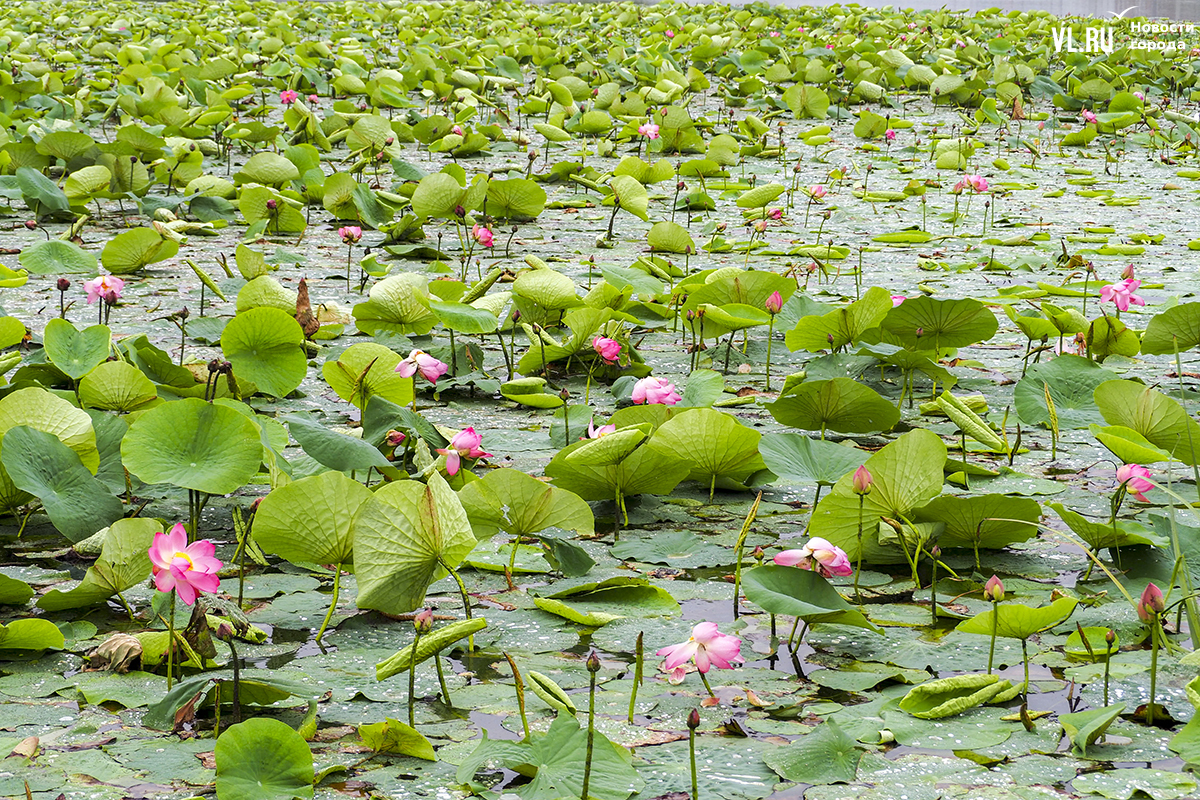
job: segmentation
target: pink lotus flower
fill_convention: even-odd
[[[451,133],[460,136],[464,136],[464,129],[459,125],[454,125],[451,129]]]
[[[669,29],[665,31],[665,36],[670,39],[671,39],[675,37],[675,31]]]
[[[1040,131],[1044,130],[1045,126],[1045,122],[1043,121],[1039,121],[1037,127],[1039,131]]]
[[[1139,618],[1146,622],[1151,622],[1165,610],[1165,600],[1162,592],[1156,584],[1151,582],[1145,588],[1139,599],[1137,610]]]
[[[446,456],[446,467],[448,475],[452,477],[456,475],[460,469],[462,457],[474,459],[491,455],[480,448],[482,436],[474,431],[474,427],[467,427],[454,436],[449,443],[449,448],[444,449],[438,448],[436,452]]]
[[[621,349],[621,344],[612,338],[596,336],[592,341],[592,346],[596,353],[605,361],[611,364],[616,363],[619,357]]]
[[[852,488],[855,493],[861,495],[869,494],[873,485],[873,477],[865,465],[862,465],[855,470],[852,480]]]
[[[1145,96],[1141,91],[1136,91],[1132,94],[1140,101],[1145,102]]]
[[[588,439],[596,439],[601,438],[606,435],[615,432],[616,428],[615,424],[604,425],[597,428],[592,422],[589,422],[588,431]]]
[[[809,192],[810,196],[814,199],[820,200],[827,195],[828,191],[824,185],[817,184],[810,187]]]
[[[773,316],[779,314],[783,305],[783,301],[779,292],[775,290],[767,299],[764,304],[766,311]]]
[[[295,90],[288,89],[280,92],[280,101],[285,105],[290,105],[298,100],[298,94]]]
[[[338,229],[337,233],[344,243],[351,246],[361,240],[362,236],[362,229],[358,226],[345,226]]]
[[[117,298],[121,296],[125,284],[124,280],[111,275],[101,275],[92,280],[84,281],[83,285],[87,295],[87,304],[93,304],[97,299],[102,299],[111,293]]]
[[[1117,468],[1116,477],[1119,486],[1124,486],[1127,492],[1140,502],[1149,502],[1143,493],[1153,488],[1153,483],[1147,480],[1152,473],[1147,467],[1136,464],[1127,464]]]
[[[682,400],[682,396],[677,393],[673,384],[665,379],[651,376],[636,381],[632,395],[632,399],[635,404],[660,404],[673,406]]]
[[[896,130],[888,128],[885,133],[885,137],[886,141],[890,142],[894,141],[897,135]]]
[[[780,208],[772,208],[767,211],[767,217],[773,220],[778,221],[782,219],[783,214],[783,210]]]
[[[891,299],[893,307],[896,307],[902,304],[908,297],[901,295],[891,295]]]
[[[156,588],[163,592],[176,591],[186,605],[193,605],[199,593],[216,593],[220,582],[217,573],[224,564],[214,557],[215,545],[209,540],[202,540],[189,545],[183,524],[175,524],[168,533],[157,532],[148,551]]]
[[[660,138],[659,137],[660,126],[653,123],[644,123],[638,127],[638,134],[652,140]]]
[[[310,94],[307,98],[310,104],[315,104],[319,103],[319,96],[316,94]]]
[[[490,229],[484,226],[476,224],[472,226],[472,236],[479,244],[486,248],[492,248],[494,240],[494,234]]]
[[[1101,287],[1100,298],[1102,302],[1113,301],[1119,311],[1126,311],[1131,304],[1145,306],[1145,300],[1134,293],[1140,286],[1141,281],[1136,279],[1127,279]]]
[[[853,568],[846,553],[840,548],[820,537],[812,537],[803,548],[783,551],[773,557],[775,564],[783,566],[796,566],[802,569],[813,570],[825,576],[848,576],[853,574]]]
[[[1097,118],[1095,114],[1091,111],[1087,109],[1083,109],[1081,116],[1085,123],[1090,123],[1094,124],[1097,122]]]
[[[1003,601],[1005,594],[1005,588],[1001,580],[994,574],[984,585],[983,593],[986,600],[997,602]]]
[[[712,622],[702,622],[693,627],[691,638],[686,642],[669,646],[656,651],[656,655],[664,656],[663,668],[668,671],[676,670],[688,661],[694,659],[697,669],[702,673],[707,673],[712,665],[722,669],[734,669],[734,663],[740,663],[744,660],[740,655],[740,639],[736,636],[719,633],[717,624]]]
[[[431,383],[436,383],[439,377],[447,372],[449,368],[445,363],[419,349],[415,349],[395,367],[395,371],[405,378],[412,377],[418,372]]]
[[[770,38],[777,38],[781,36],[780,32],[778,31],[772,31],[768,34]]]
[[[987,191],[989,187],[988,181],[982,176],[977,174],[966,177],[966,179],[971,188],[977,193],[981,193]]]
[[[834,45],[831,43],[825,45],[825,48],[830,50],[834,49]]]

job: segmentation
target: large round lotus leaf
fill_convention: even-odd
[[[44,350],[51,363],[73,380],[78,380],[108,358],[111,348],[111,332],[108,327],[101,325],[94,325],[82,331],[77,330],[72,324],[64,319],[52,319],[46,326],[44,333]]]
[[[32,387],[18,390],[0,400],[0,435],[17,426],[27,426],[53,435],[74,451],[88,471],[95,474],[100,464],[100,456],[97,449],[96,436],[91,420],[87,413],[44,389]]]
[[[527,220],[535,218],[544,210],[547,199],[546,191],[537,183],[531,180],[517,179],[489,181],[487,189],[487,213],[491,216],[502,219],[516,219]]]
[[[449,217],[454,214],[456,206],[460,205],[465,190],[453,176],[445,173],[435,173],[426,176],[421,180],[412,196],[412,206],[414,213],[421,217]]]
[[[352,525],[359,607],[395,614],[410,612],[421,606],[430,584],[447,574],[446,568],[454,568],[477,544],[467,514],[454,492],[439,474],[433,473],[427,485],[414,481],[401,481],[388,484],[376,492],[359,510]]]
[[[19,318],[8,316],[0,317],[0,348],[6,349],[22,342],[26,332],[25,324]]]
[[[301,479],[275,489],[262,500],[254,518],[253,537],[265,551],[291,561],[321,564],[341,564],[350,560],[352,549],[351,523],[360,506],[373,495],[366,487],[339,472],[332,471]]]
[[[754,568],[744,572],[742,585],[748,599],[769,613],[797,617],[808,622],[826,622],[879,630],[859,611],[847,602],[825,578],[813,571],[771,564]]]
[[[646,439],[648,432],[643,424],[618,430],[601,437],[583,441],[563,456],[564,460],[578,467],[601,467],[619,464],[628,456]]]
[[[86,202],[99,193],[108,190],[113,174],[105,167],[101,165],[94,165],[73,172],[64,183],[64,194],[76,205]]]
[[[73,274],[77,273],[90,274],[96,271],[96,256],[84,250],[72,242],[55,239],[35,244],[22,250],[19,259],[20,265],[31,274]]]
[[[299,171],[293,163],[281,155],[270,151],[257,153],[248,160],[236,177],[238,183],[257,183],[266,185],[277,186],[300,177]]]
[[[302,233],[307,225],[307,218],[291,201],[272,189],[261,185],[248,185],[243,187],[236,204],[248,226],[265,220],[267,233]],[[273,210],[268,204],[273,200],[276,204]]]
[[[173,256],[178,252],[179,246],[174,240],[162,238],[158,232],[152,228],[136,228],[118,234],[106,244],[101,253],[101,264],[110,272],[117,274],[133,273],[152,263],[164,260]]]
[[[1009,681],[1002,681],[995,674],[965,674],[927,682],[915,687],[906,694],[899,704],[899,708],[920,719],[934,719],[954,715],[988,702],[998,694],[1009,687]]]
[[[883,398],[871,388],[848,378],[839,377],[834,379],[800,383],[766,406],[772,416],[782,424],[806,430],[832,430],[845,433],[863,433],[890,430],[899,420],[899,413],[894,405]]]
[[[665,422],[653,435],[659,445],[673,452],[690,466],[690,478],[707,484],[718,478],[727,478],[739,482],[766,467],[758,451],[761,433],[744,425],[735,416],[710,408],[697,408],[683,413]]]
[[[518,297],[526,299],[547,309],[559,310],[568,308],[579,304],[574,282],[567,276],[553,270],[545,269],[527,271],[519,276],[513,285],[513,293]]]
[[[252,420],[230,408],[210,404],[194,397],[170,402],[149,410],[130,427],[121,444],[122,461],[128,471],[146,483],[171,485],[217,495],[229,494],[240,488],[257,473],[263,454],[259,428]]]
[[[499,325],[499,321],[496,315],[485,309],[476,308],[467,304],[452,302],[430,301],[430,308],[445,327],[460,333],[471,334],[485,334],[494,333]]]
[[[649,198],[646,188],[632,177],[619,175],[612,178],[609,184],[613,192],[613,198],[620,203],[620,207],[643,220],[648,220],[648,208]]]
[[[382,330],[407,335],[424,335],[429,333],[437,322],[437,318],[429,307],[429,290],[425,279],[414,273],[402,273],[385,279],[371,287],[368,301],[354,305],[353,313],[357,327],[365,333],[372,334]]]
[[[61,159],[65,162],[69,162],[96,147],[96,142],[87,134],[75,131],[60,130],[47,133],[37,144],[36,149],[38,153]]]
[[[314,759],[304,738],[286,723],[267,717],[254,717],[225,730],[215,746],[217,800],[279,800],[295,798],[313,798]]]
[[[382,345],[371,342],[365,342],[351,345],[335,360],[327,360],[322,368],[322,375],[341,399],[362,409],[370,398],[377,396],[401,406],[407,405],[413,398],[413,381],[396,373],[395,368],[401,360],[400,355]]]
[[[80,381],[79,398],[82,405],[89,408],[126,412],[157,400],[156,387],[142,371],[128,362],[103,362],[92,370]]]
[[[994,313],[980,302],[971,298],[941,300],[922,295],[905,301],[887,313],[881,325],[882,329],[903,345],[914,348],[939,350],[943,348],[961,347],[987,340],[997,331],[998,323]]]
[[[297,293],[285,288],[275,278],[265,275],[261,275],[252,279],[239,290],[236,300],[236,307],[239,314],[253,308],[265,307],[274,308],[294,315],[296,309]]]
[[[648,243],[652,251],[659,252],[666,252],[679,254],[696,253],[696,246],[687,229],[677,223],[665,220],[657,223],[651,228],[648,234]]]
[[[586,500],[611,500],[616,497],[643,494],[667,495],[691,472],[688,463],[680,459],[672,452],[657,444],[653,437],[617,463],[600,465],[574,462],[567,457],[586,442],[577,442],[559,451],[546,467],[545,472],[555,485],[573,492]]]
[[[226,357],[233,365],[236,374],[254,382],[262,392],[277,397],[285,397],[299,386],[307,373],[307,358],[303,348],[304,334],[294,317],[278,309],[262,307],[239,313],[225,328],[221,337],[221,348]]]
[[[1200,343],[1200,303],[1182,303],[1155,315],[1150,321],[1141,339],[1141,352],[1145,354],[1172,354],[1177,350],[1183,353]]]
[[[4,433],[0,460],[14,485],[38,498],[55,528],[73,543],[83,540],[122,517],[123,506],[80,460],[78,455],[53,435],[28,426],[17,426]]]

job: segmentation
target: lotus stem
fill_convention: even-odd
[[[452,706],[448,687],[446,682],[442,663],[440,659],[440,654],[435,654],[433,658],[444,702],[448,706]]]
[[[415,634],[413,646],[412,656],[409,667],[408,694],[408,723],[410,727],[415,727],[415,677],[417,653],[422,633],[420,626],[414,626]]]
[[[455,569],[439,556],[439,562],[444,569],[453,577],[458,587],[464,608],[465,618],[468,620],[472,619],[470,599],[465,584]],[[468,653],[474,650],[473,634],[468,635]]]
[[[691,793],[691,800],[699,800],[698,781],[698,775],[696,761],[696,748],[695,744],[696,734],[696,727],[690,724],[691,720],[689,718],[689,752],[691,779],[692,790]]]
[[[638,690],[643,681],[643,665],[644,661],[643,638],[644,632],[640,631],[637,638],[635,648],[635,659],[633,683],[628,713],[628,723],[633,725],[633,720]]]
[[[861,605],[862,601],[859,582],[862,566],[863,544],[863,525],[865,494],[859,494],[856,565],[854,580],[854,591],[857,602]],[[818,494],[820,487],[818,483]]]
[[[760,490],[744,522],[735,546],[735,588],[733,606],[733,619],[737,619],[739,615],[740,587],[740,577],[745,541],[756,515],[763,494]]]
[[[173,678],[175,631],[174,621],[175,613],[175,598],[176,594],[173,588],[170,595],[170,599],[167,622],[168,626],[168,636],[166,652],[167,658],[167,688],[169,692],[172,687],[173,683]]]
[[[1150,683],[1150,698],[1146,710],[1146,723],[1152,727],[1155,723],[1155,710],[1158,654],[1159,648],[1159,638],[1162,633],[1160,615],[1156,612],[1150,622],[1150,630],[1152,642],[1151,650]]]
[[[229,637],[228,643],[230,647],[233,672],[233,692],[232,703],[234,724],[241,723],[240,701],[240,660],[237,654],[233,637]],[[218,690],[218,704],[220,695]]]
[[[525,696],[525,688],[523,679],[519,670],[515,662],[509,654],[505,651],[504,655],[510,666],[513,672],[516,692],[516,696],[524,733],[524,739],[527,741],[530,735],[530,730],[526,713]]]
[[[1029,660],[1027,652],[1027,639],[1021,639],[1022,649],[1022,654],[1024,669],[1024,684],[1023,693],[1025,697],[1025,704],[1028,704],[1028,698],[1030,682],[1029,675]]]
[[[702,671],[699,672],[703,685],[708,692],[711,697],[715,698],[716,696],[711,687],[706,676],[706,673]]]
[[[770,373],[773,336],[773,327],[775,315],[772,313],[769,323],[769,329],[767,343],[766,372],[766,391],[771,391],[770,380]]]
[[[600,667],[598,655],[593,651],[587,661],[587,668],[590,674],[589,687],[589,704],[587,738],[584,772],[581,794],[581,800],[588,800],[594,743],[595,697],[596,675]]]
[[[987,669],[988,674],[992,674],[993,670],[995,644],[998,632],[998,603],[993,600],[993,612],[991,638],[989,650],[988,665]]]
[[[340,578],[342,570],[340,564],[336,564],[332,593],[329,610],[325,616],[321,626],[317,633],[314,641],[319,645],[326,630],[336,609],[340,594]]]

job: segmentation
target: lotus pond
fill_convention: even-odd
[[[869,798],[1194,798],[1200,751],[1200,626],[1194,594],[1200,576],[1197,210],[1197,51],[1181,32],[1176,50],[1132,50],[1124,27],[1108,54],[1055,47],[1068,27],[1083,42],[1088,21],[1046,15],[670,5],[67,2],[7,4],[0,12],[0,307],[0,798],[300,798]]]

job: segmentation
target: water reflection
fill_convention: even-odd
[[[884,6],[884,8],[911,8],[917,10],[932,10],[941,8],[980,12],[995,8],[998,12],[1040,10],[1063,16],[1089,16],[1107,19],[1124,12],[1123,17],[1127,19],[1141,17],[1157,19],[1164,18],[1175,20],[1200,20],[1200,0],[1144,0],[1129,10],[1133,0],[1006,0],[1000,4],[992,0],[907,0],[902,6]],[[784,0],[783,4],[791,7],[836,5],[835,0],[807,0],[801,3],[794,0]]]

